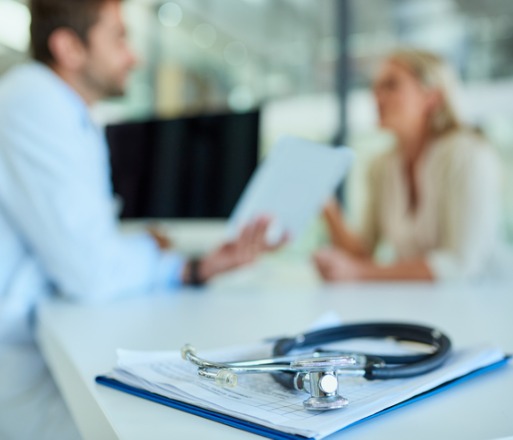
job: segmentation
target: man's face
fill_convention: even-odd
[[[100,10],[98,22],[90,29],[86,50],[87,57],[81,70],[82,81],[99,98],[113,97],[123,95],[125,91],[127,76],[136,63],[136,59],[128,44],[126,36],[126,29],[123,21],[120,2],[116,1],[109,1]]]

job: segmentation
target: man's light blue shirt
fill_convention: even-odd
[[[0,80],[0,342],[15,342],[32,339],[31,319],[34,309],[40,300],[56,292],[70,298],[82,301],[105,300],[175,287],[179,283],[184,260],[176,254],[161,252],[149,234],[123,235],[114,212],[107,151],[104,135],[92,121],[87,107],[81,97],[49,68],[41,64],[32,63],[13,69]]]

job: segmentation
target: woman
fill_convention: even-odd
[[[314,256],[315,263],[322,277],[328,281],[360,280],[438,280],[467,278],[482,274],[498,240],[499,218],[499,168],[497,158],[485,139],[463,125],[454,104],[454,77],[446,64],[437,55],[417,50],[401,50],[390,55],[383,64],[375,81],[374,90],[381,126],[395,135],[396,147],[376,158],[370,169],[368,202],[360,235],[355,235],[346,226],[341,211],[334,201],[325,206],[324,214],[334,247],[317,252]],[[394,263],[380,266],[372,259],[376,246],[386,241],[395,253]]]

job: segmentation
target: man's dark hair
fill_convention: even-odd
[[[53,62],[54,58],[49,48],[49,39],[51,35],[56,29],[63,28],[67,28],[75,32],[84,44],[87,44],[89,31],[96,23],[98,19],[100,11],[103,5],[112,0],[30,0],[30,7],[32,20],[30,28],[32,56],[36,60],[48,64]]]

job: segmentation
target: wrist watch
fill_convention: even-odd
[[[191,258],[188,263],[189,275],[188,284],[194,286],[201,286],[205,284],[205,280],[201,277],[200,273],[200,269],[202,260],[196,257],[197,258]]]

